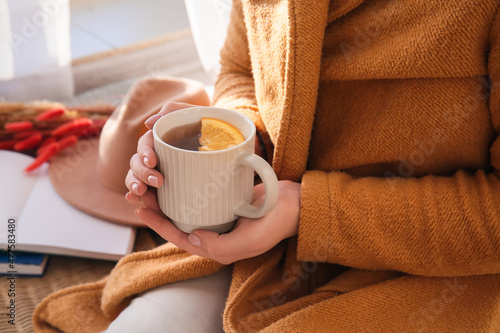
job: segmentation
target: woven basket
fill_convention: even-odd
[[[45,273],[43,277],[16,277],[15,286],[15,297],[12,298],[8,296],[8,291],[10,287],[10,281],[5,277],[1,277],[0,284],[0,307],[4,310],[8,306],[11,299],[15,300],[16,307],[15,326],[8,323],[9,317],[5,316],[6,310],[1,311],[0,328],[0,333],[26,333],[33,332],[32,323],[32,315],[35,308],[45,297],[54,292],[67,287],[79,284],[94,282],[106,276],[115,266],[116,262],[63,256],[52,255],[49,262]],[[148,229],[138,229],[134,251],[136,252],[149,250],[157,246],[161,241],[155,242],[154,237]]]
[[[15,297],[13,297],[16,305],[15,322],[15,326],[8,323],[9,318],[3,315],[0,322],[0,332],[24,333],[33,331],[32,326],[32,314],[36,306],[44,298],[51,293],[66,287],[78,284],[90,282],[100,279],[109,273],[116,263],[113,262],[58,256],[51,256],[45,275],[41,278],[33,277],[16,277],[15,284]],[[10,283],[4,276],[0,283],[0,302],[2,309],[6,308],[10,302],[10,298],[7,293]]]

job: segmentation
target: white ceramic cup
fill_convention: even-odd
[[[239,217],[257,218],[266,215],[276,204],[278,197],[278,180],[271,166],[263,159],[254,153],[256,129],[252,121],[240,113],[228,109],[213,107],[195,107],[178,110],[167,114],[158,120],[153,127],[154,147],[158,160],[158,169],[165,179],[162,187],[158,189],[158,202],[161,209],[177,228],[188,233],[198,229],[210,230],[220,233],[230,231]],[[204,117],[215,118],[229,123],[238,128],[245,138],[243,143],[226,149],[214,151],[197,151],[181,149],[166,143],[161,139],[167,132],[177,127],[198,122]],[[259,175],[265,187],[265,201],[260,207],[252,206],[254,179],[254,170]]]

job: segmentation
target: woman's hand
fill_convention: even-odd
[[[209,258],[224,264],[229,264],[239,260],[257,256],[269,250],[282,240],[298,233],[300,206],[300,184],[288,181],[279,181],[279,187],[280,191],[278,201],[273,210],[264,217],[256,219],[240,218],[231,232],[223,234],[204,230],[197,230],[189,234],[182,232],[171,223],[160,210],[155,195],[142,196],[147,208],[142,208],[137,210],[138,217],[151,228],[166,240],[183,249],[193,254]],[[260,184],[254,187],[254,205],[261,205],[264,200],[264,186]]]
[[[137,153],[132,156],[130,163],[130,169],[126,177],[125,183],[129,191],[126,195],[127,200],[134,202],[144,201],[146,208],[138,209],[136,213],[140,219],[164,238],[179,247],[191,253],[213,259],[223,264],[229,264],[235,261],[256,256],[268,251],[282,240],[297,234],[298,230],[300,205],[300,184],[287,181],[279,181],[280,191],[278,201],[273,210],[264,217],[257,219],[240,218],[231,232],[222,234],[204,230],[197,230],[190,234],[182,232],[173,225],[160,210],[157,201],[156,189],[160,187],[164,181],[162,175],[155,169],[157,158],[153,146],[153,137],[151,129],[156,121],[167,113],[184,108],[197,106],[185,103],[171,102],[164,105],[159,113],[146,120],[145,124],[150,130],[141,137],[138,142]],[[264,186],[261,184],[254,187],[254,205],[260,206],[264,200]]]
[[[152,200],[143,200],[142,196],[151,196],[156,197],[156,188],[160,188],[163,182],[163,177],[155,168],[157,164],[157,157],[154,151],[152,128],[157,120],[166,114],[180,109],[199,106],[190,104],[177,102],[170,102],[165,104],[159,112],[146,120],[145,125],[149,130],[138,140],[137,153],[133,155],[130,161],[130,168],[124,182],[129,190],[125,196],[128,201],[136,203],[142,201],[146,203]],[[263,155],[257,140],[256,141],[256,154]]]
[[[164,115],[170,112],[189,107],[197,107],[197,105],[175,102],[170,102],[165,104],[159,112],[146,120],[145,124],[149,131],[144,134],[138,141],[137,153],[133,155],[130,161],[130,169],[126,177],[125,183],[129,191],[126,195],[126,199],[132,202],[140,202],[143,196],[156,198],[156,188],[159,188],[163,182],[163,177],[158,171],[154,169],[157,163],[157,157],[154,151],[152,129],[155,122]],[[147,204],[152,200],[143,200]],[[152,187],[148,191],[148,186]]]

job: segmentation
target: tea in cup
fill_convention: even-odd
[[[162,187],[158,189],[158,202],[161,209],[177,228],[189,233],[197,229],[211,230],[220,233],[231,231],[238,217],[259,218],[270,212],[277,202],[278,194],[278,182],[272,167],[263,159],[254,153],[256,132],[255,126],[249,118],[237,112],[228,109],[213,107],[195,107],[183,109],[166,114],[156,122],[153,128],[154,148],[158,158],[158,169],[165,179]],[[260,176],[265,188],[265,201],[260,207],[250,205],[253,199],[254,171]],[[214,127],[208,136],[210,126]],[[203,131],[201,126],[206,126]]]

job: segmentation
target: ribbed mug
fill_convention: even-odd
[[[213,107],[195,107],[183,109],[166,114],[156,122],[153,128],[154,148],[158,158],[158,169],[165,179],[162,187],[158,189],[158,202],[161,209],[177,228],[189,233],[197,229],[204,229],[222,233],[231,230],[239,216],[254,218],[265,216],[275,205],[278,197],[278,182],[274,171],[266,161],[254,153],[256,130],[255,126],[249,118],[237,112],[228,109]],[[199,151],[182,149],[166,143],[161,139],[167,132],[181,126],[198,122],[204,117],[215,118],[226,122],[239,129],[245,139],[241,144],[226,149],[214,151]],[[261,207],[252,206],[254,179],[254,170],[259,175],[265,187],[265,200]]]

